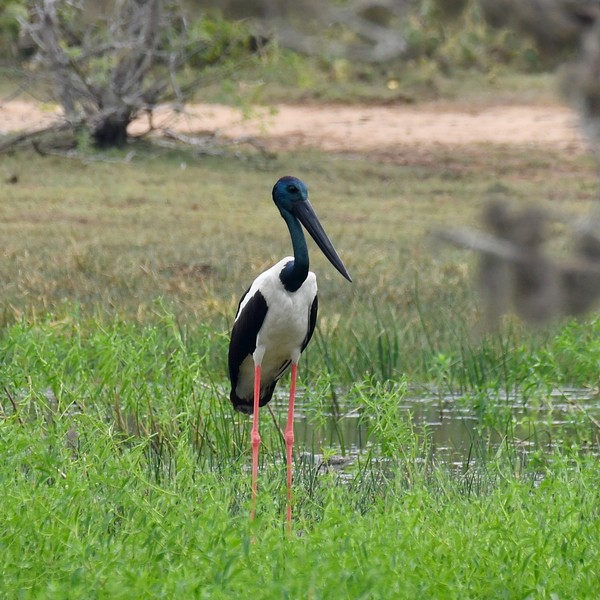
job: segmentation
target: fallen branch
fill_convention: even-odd
[[[493,255],[501,259],[518,262],[522,259],[522,253],[517,246],[507,241],[488,234],[462,229],[456,229],[452,230],[437,230],[433,232],[434,237],[462,248],[475,250],[484,254]]]
[[[10,152],[18,147],[27,145],[31,142],[35,142],[39,144],[39,140],[49,135],[55,135],[64,132],[73,131],[73,124],[66,122],[58,122],[37,130],[25,131],[10,137],[0,142],[0,154]]]
[[[210,132],[200,136],[192,136],[184,134],[168,128],[161,130],[164,138],[174,140],[194,147],[204,154],[217,154],[221,153],[215,149],[221,146],[236,146],[246,144],[253,147],[263,154],[269,157],[275,157],[274,153],[267,148],[264,144],[252,137],[246,136],[239,138],[221,138],[215,133]]]

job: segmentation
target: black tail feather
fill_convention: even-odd
[[[253,415],[253,399],[240,398],[236,393],[234,389],[231,389],[230,398],[235,410],[245,414]],[[261,389],[261,396],[259,402],[259,406],[262,407],[266,405],[272,398],[277,381],[275,381],[266,388]]]

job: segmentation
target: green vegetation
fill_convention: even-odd
[[[425,100],[481,96],[483,89],[497,100],[499,94],[510,100],[511,92],[518,92],[522,100],[524,92],[537,101],[549,97],[547,74],[556,66],[547,62],[531,41],[511,30],[494,28],[487,24],[476,0],[440,1],[425,0],[416,2],[403,21],[394,25],[398,35],[406,41],[406,53],[398,59],[372,64],[326,56],[305,56],[288,50],[275,38],[257,54],[246,56],[241,69],[228,64],[225,71],[206,69],[202,76],[203,84],[197,95],[198,99],[248,105],[248,101],[264,103],[286,102],[409,103]],[[320,35],[352,40],[357,34],[334,27],[323,30],[321,23]]]
[[[349,469],[347,483],[304,462],[297,461],[295,531],[291,538],[283,531],[284,494],[281,437],[267,421],[263,425],[265,447],[258,521],[248,522],[248,429],[245,417],[232,417],[223,403],[222,375],[209,372],[214,347],[225,349],[223,337],[202,328],[188,338],[167,314],[158,324],[142,327],[116,321],[108,325],[75,321],[14,325],[3,332],[0,349],[5,358],[1,381],[18,409],[0,423],[3,459],[0,474],[4,494],[0,591],[10,598],[18,589],[22,598],[172,596],[227,597],[251,593],[266,597],[389,597],[390,593],[444,598],[566,595],[583,598],[592,596],[597,586],[599,473],[595,456],[580,453],[581,446],[563,447],[548,454],[535,453],[524,463],[515,462],[510,438],[495,455],[457,475],[427,460],[427,451],[396,408],[404,386],[365,382],[349,391],[372,425],[370,451]],[[581,331],[570,328],[547,356],[555,356],[567,339],[580,341]],[[592,335],[588,345],[577,349],[600,359]]]
[[[270,158],[248,154],[245,159],[197,158],[186,152],[167,152],[139,144],[132,163],[121,162],[123,152],[108,156],[115,162],[69,162],[59,158],[17,155],[5,157],[0,168],[4,180],[16,175],[18,183],[6,186],[0,211],[0,224],[4,243],[0,272],[4,284],[0,312],[5,323],[50,312],[57,320],[72,314],[74,304],[81,315],[109,319],[114,315],[145,324],[166,310],[184,325],[201,323],[219,330],[228,330],[240,296],[254,275],[290,252],[288,234],[270,200],[271,184],[283,173],[294,173],[309,183],[314,205],[356,282],[346,286],[318,252],[312,253],[323,305],[320,327],[323,341],[315,372],[331,362],[341,382],[353,381],[369,373],[383,379],[405,373],[421,377],[429,373],[423,354],[458,354],[468,336],[467,324],[477,322],[478,314],[472,291],[469,253],[435,245],[428,233],[441,226],[477,226],[478,213],[490,193],[519,201],[543,202],[552,197],[555,207],[566,206],[574,218],[586,214],[597,190],[593,165],[586,156],[493,147],[458,151],[432,150],[425,155],[398,154],[399,164],[376,163],[358,158],[329,157],[314,151]],[[555,251],[564,252],[571,232],[567,227],[553,231]]]
[[[510,30],[494,28],[487,24],[477,0],[416,1],[402,22],[380,23],[395,29],[408,47],[404,56],[379,64],[366,64],[358,61],[326,56],[305,56],[289,50],[273,35],[257,43],[253,24],[194,3],[186,4],[191,29],[187,48],[191,55],[180,75],[182,89],[193,82],[197,101],[235,103],[247,108],[254,103],[325,101],[336,102],[412,102],[427,99],[464,97],[473,88],[489,87],[495,98],[512,87],[522,91],[525,85],[536,100],[547,94],[544,75],[556,65],[547,63],[531,41]],[[26,37],[19,39],[19,18],[27,16],[26,2],[22,0],[0,0],[0,53],[4,56],[5,78],[15,80],[28,89],[42,87],[48,83],[31,81],[32,68],[26,67],[21,71],[6,67],[6,60],[26,64],[35,48]],[[105,55],[86,65],[88,79],[104,86],[109,70]],[[88,2],[84,9],[85,22],[104,17],[112,9],[109,2]],[[338,27],[323,28],[323,20],[318,20],[319,26],[311,33],[352,41],[358,34]],[[180,33],[175,27],[163,41],[176,42]],[[540,73],[541,88],[530,76],[524,81],[522,74]],[[100,19],[94,35],[102,37],[105,20]],[[82,37],[82,32],[75,28],[70,40]],[[74,44],[71,48],[74,57],[81,53]],[[152,76],[161,74],[161,67],[156,67]],[[0,80],[0,91],[6,86]],[[373,13],[374,22],[380,22]]]
[[[476,216],[488,193],[501,194],[522,201],[551,199],[571,214],[585,214],[597,192],[594,167],[584,156],[485,147],[401,157],[401,165],[307,152],[274,157],[199,158],[182,151],[162,151],[138,143],[132,162],[119,151],[106,156],[114,162],[83,162],[25,154],[3,157],[0,174],[6,182],[0,212],[3,248],[0,260],[2,327],[0,335],[0,429],[2,505],[0,596],[9,598],[254,597],[375,598],[590,597],[596,594],[600,544],[598,442],[597,422],[584,411],[561,432],[552,423],[551,389],[576,385],[597,394],[600,322],[593,318],[531,333],[511,321],[498,336],[477,335],[478,310],[470,282],[471,257],[461,251],[436,247],[426,234],[438,226],[476,225]],[[316,438],[296,454],[294,533],[284,532],[284,447],[277,421],[264,412],[258,519],[249,523],[249,421],[228,405],[225,360],[229,330],[238,297],[255,273],[290,251],[286,230],[269,197],[271,182],[287,171],[308,181],[315,207],[356,281],[348,286],[315,251],[312,265],[319,275],[321,307],[320,327],[302,363],[300,403],[315,428],[339,408],[357,410],[368,433],[365,449],[339,476],[311,457],[341,452]],[[420,386],[442,395],[452,392],[477,423],[471,454],[458,469],[437,460],[430,438],[396,410],[400,400]],[[532,448],[522,453],[513,432],[520,426],[532,429]],[[555,252],[564,253],[568,231],[556,229]],[[513,415],[510,398],[517,396],[526,408],[524,416]],[[541,406],[550,417],[538,419]]]

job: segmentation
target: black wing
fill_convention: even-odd
[[[238,380],[240,366],[247,356],[252,355],[256,347],[256,339],[267,313],[268,307],[265,299],[260,290],[256,292],[240,312],[240,306],[248,293],[248,289],[242,297],[239,304],[229,346],[228,361],[231,390],[230,398],[236,409],[243,412],[252,413],[252,401],[238,397],[235,392]],[[269,399],[273,392],[271,388]]]
[[[318,297],[316,294],[311,306],[309,318],[309,326],[306,337],[303,343],[301,348],[301,352],[303,352],[312,338],[316,324],[318,309]]]

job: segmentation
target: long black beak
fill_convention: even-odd
[[[312,206],[308,200],[294,203],[294,211],[297,217],[330,262],[342,275],[346,279],[351,282],[351,277],[324,230]]]

